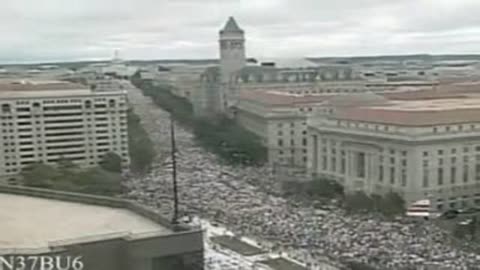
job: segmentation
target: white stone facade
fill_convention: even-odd
[[[404,196],[405,200],[409,202],[430,197],[435,206],[440,210],[480,205],[480,122],[474,122],[451,125],[443,125],[423,127],[401,126],[390,124],[377,124],[365,122],[340,120],[332,118],[323,118],[309,124],[309,158],[308,169],[314,175],[335,179],[341,183],[349,192],[356,191],[363,191],[369,194],[382,194],[392,190]]]
[[[274,106],[246,99],[240,99],[236,108],[235,119],[238,123],[261,138],[268,151],[268,161],[270,165],[289,166],[305,169],[307,162],[307,117],[314,112],[319,110],[321,104],[317,103],[294,105],[291,104],[279,106]]]
[[[112,151],[120,156],[125,167],[129,164],[127,126],[127,97],[125,91],[112,91],[94,92],[84,86],[67,84],[62,82],[54,83],[50,82],[43,84],[15,86],[16,90],[8,89],[2,89],[6,85],[0,85],[0,144],[2,145],[0,157],[0,179],[12,179],[21,172],[22,168],[34,162],[42,162],[48,164],[54,164],[60,159],[68,159],[82,167],[89,167],[96,166],[106,152]]]

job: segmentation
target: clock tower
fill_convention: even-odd
[[[231,76],[236,72],[240,70],[244,67],[246,62],[245,49],[245,43],[244,32],[238,25],[233,17],[230,17],[227,22],[224,28],[220,31],[219,35],[220,51],[220,61],[221,77],[222,83],[229,83],[231,80]]]

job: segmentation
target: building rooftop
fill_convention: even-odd
[[[326,101],[334,96],[334,94],[304,94],[306,95],[299,94],[292,94],[284,92],[276,91],[242,91],[240,94],[240,99],[247,100],[263,104],[269,106],[285,106],[292,105],[308,104],[321,103]]]
[[[49,199],[4,193],[0,193],[0,204],[4,206],[0,208],[0,231],[5,232],[0,239],[0,249],[21,248],[45,248],[50,242],[110,234],[123,233],[130,233],[134,234],[149,233],[167,234],[171,231],[157,223],[126,209],[100,206]]]
[[[356,107],[345,108],[337,111],[333,117],[339,119],[377,123],[398,125],[407,126],[428,126],[437,125],[456,124],[472,122],[480,122],[480,98],[445,98],[443,99],[409,100],[407,101],[390,101],[384,105]]]
[[[91,90],[87,86],[79,84],[62,81],[46,81],[18,80],[4,79],[6,80],[0,80],[0,98],[18,97],[46,96],[81,95],[90,94]]]

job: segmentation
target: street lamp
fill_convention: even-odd
[[[172,224],[178,224],[178,193],[177,184],[176,163],[176,149],[175,136],[174,121],[172,115],[170,115],[170,126],[171,146],[171,150],[172,168],[172,172],[174,203],[174,210],[172,220]]]

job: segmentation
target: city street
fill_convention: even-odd
[[[337,208],[332,210],[319,212],[312,208],[296,206],[282,198],[274,196],[263,191],[270,186],[273,181],[269,168],[247,168],[224,165],[212,154],[207,152],[195,143],[191,133],[177,125],[176,130],[179,195],[181,215],[197,216],[223,225],[238,235],[253,238],[266,250],[286,253],[314,269],[319,269],[320,262],[347,261],[363,262],[384,269],[418,269],[417,267],[440,263],[446,269],[480,269],[480,256],[466,251],[452,248],[447,234],[430,224],[404,221],[389,221],[373,215],[347,215],[344,210]],[[129,90],[129,99],[155,145],[158,155],[157,159],[150,174],[143,177],[133,177],[127,181],[128,197],[154,208],[168,216],[172,216],[172,187],[170,157],[170,122],[168,113],[160,109],[127,82],[123,82]]]

